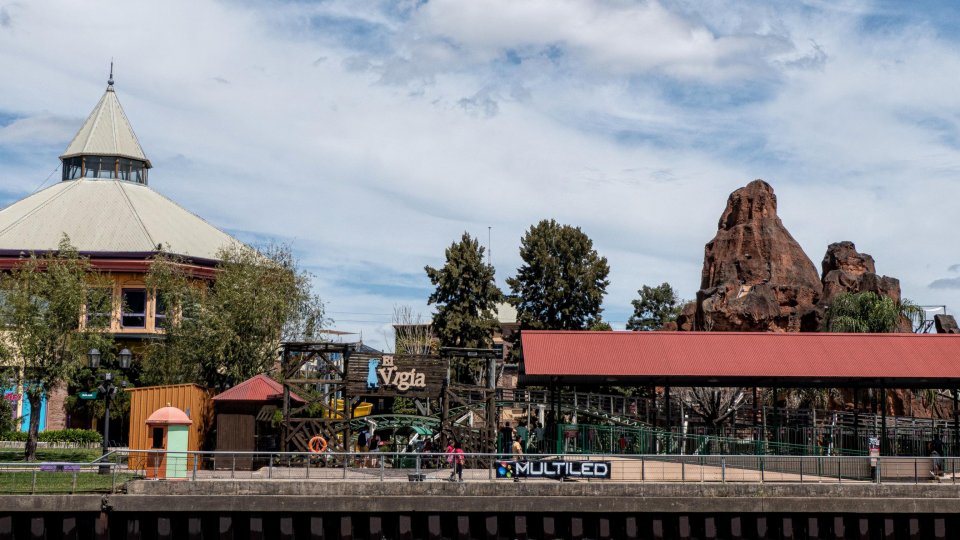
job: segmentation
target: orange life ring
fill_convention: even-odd
[[[324,452],[327,448],[328,444],[326,440],[321,436],[316,436],[311,438],[308,444],[310,451],[314,453],[320,453]]]

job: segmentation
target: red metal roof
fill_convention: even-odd
[[[213,397],[213,401],[265,401],[278,400],[283,398],[283,385],[264,374],[259,374]],[[290,396],[293,401],[303,402],[305,401],[291,391]]]
[[[567,382],[597,382],[597,378],[651,382],[694,383],[702,385],[775,379],[784,384],[839,384],[864,385],[871,381],[919,387],[952,381],[954,386],[960,386],[960,335],[910,334],[755,333],[713,332],[645,332],[531,331],[522,331],[523,374],[526,383],[544,383],[555,377]]]

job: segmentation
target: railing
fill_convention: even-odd
[[[652,482],[698,483],[702,482],[779,483],[914,483],[939,482],[956,483],[960,468],[960,458],[900,457],[749,455],[682,455],[539,454],[522,456],[520,460],[530,462],[604,462],[609,464],[609,479],[580,478],[576,480],[637,483]],[[197,481],[214,480],[288,480],[342,482],[438,482],[461,478],[454,469],[450,454],[381,452],[359,453],[326,452],[322,453],[192,452],[135,451],[114,452],[106,457],[118,470],[133,476],[151,479],[178,478]],[[497,470],[515,461],[511,457],[495,454],[465,453],[462,482],[485,482],[500,481]],[[521,478],[532,482],[555,481],[556,478]]]
[[[867,455],[867,449],[848,450],[839,445],[823,445],[814,438],[809,438],[810,443],[798,444],[757,438],[759,431],[751,433],[751,437],[729,437],[707,434],[672,432],[647,428],[582,424],[561,424],[559,428],[560,438],[556,443],[555,450],[559,453],[668,454],[687,454],[770,455]]]
[[[0,494],[67,494],[90,493],[113,493],[118,491],[127,481],[143,477],[137,471],[133,471],[121,464],[107,461],[94,463],[46,462],[24,462],[0,463]]]

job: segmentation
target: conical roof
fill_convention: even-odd
[[[238,245],[238,241],[145,185],[119,180],[97,179],[78,179],[58,183],[12,204],[0,211],[0,251],[15,252],[48,251],[56,249],[63,234],[67,234],[75,247],[82,252],[104,252],[114,254],[144,254],[158,251],[158,247],[167,252],[188,257],[215,260],[221,248]]]
[[[145,161],[148,167],[152,166],[146,157],[134,132],[120,104],[112,85],[109,84],[103,96],[60,158],[62,159],[84,155],[122,157]]]

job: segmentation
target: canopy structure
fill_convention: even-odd
[[[960,335],[932,334],[746,333],[722,332],[530,331],[522,331],[522,358],[520,383],[530,385],[573,385],[620,384],[671,386],[712,386],[890,388],[960,388]]]

